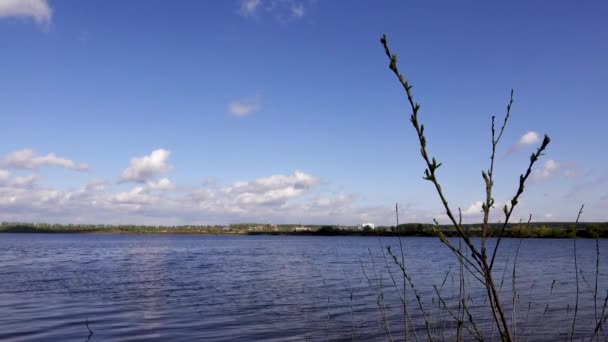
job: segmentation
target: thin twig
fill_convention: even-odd
[[[602,326],[606,321],[608,318],[608,314],[605,315],[607,306],[608,304],[608,289],[605,297],[601,315],[600,314],[600,319],[596,325],[594,332],[590,340],[592,340],[597,336],[599,331],[602,330]]]
[[[89,334],[86,341],[88,342],[92,336],[93,335],[93,331],[90,328],[88,322],[88,317],[85,321],[85,325],[89,332]]]
[[[389,254],[400,269],[403,275],[407,280],[409,285],[413,292],[416,299],[424,320],[426,328],[428,341],[432,341],[433,339],[431,333],[430,323],[429,321],[420,296],[414,285],[413,281],[410,276],[406,273],[405,265],[400,264],[395,254],[393,254],[389,245],[387,246],[387,250]]]
[[[355,321],[353,305],[353,291],[350,282],[349,278],[346,273],[344,269],[342,269],[345,277],[347,281],[348,288],[350,300],[351,321],[352,323],[352,341],[354,342],[355,340],[356,332],[355,325]]]
[[[458,319],[457,336],[457,341],[462,341],[462,328],[464,324],[465,306],[466,306],[465,299],[465,292],[464,269],[464,263],[461,257],[459,260],[459,300],[458,309],[459,315]],[[461,252],[462,246],[462,239],[459,239],[459,249]],[[461,223],[462,214],[459,208],[459,213],[460,221]]]
[[[359,259],[360,264],[361,266],[362,272],[369,285],[370,289],[373,289],[374,287],[374,286],[371,281],[365,270],[365,268],[361,259]],[[378,301],[378,303],[381,315],[383,313],[383,309],[380,305],[379,300]],[[380,321],[378,322],[379,328],[379,332],[381,332],[380,325]],[[378,295],[376,295],[377,297],[378,298]]]
[[[599,231],[596,235],[595,243],[596,249],[596,265],[595,280],[594,297],[593,295],[594,303],[594,316],[596,324],[596,326],[599,321],[598,322],[597,301],[598,289],[599,267],[600,254],[599,249]],[[599,340],[599,335],[597,338],[598,342]]]
[[[404,274],[403,277],[403,295],[402,299],[404,320],[404,341],[407,341],[408,335],[407,322],[409,321],[411,327],[416,341],[420,341],[419,340],[416,329],[413,323],[407,307],[407,299],[406,294],[407,284],[406,279]],[[399,228],[399,220],[398,203],[395,204],[396,222],[396,229],[397,229],[399,245],[401,257],[401,263],[405,266],[405,256],[404,251],[401,234],[401,230]]]
[[[486,200],[484,204],[482,204],[482,209],[484,214],[483,218],[482,235],[482,243],[481,252],[484,257],[486,256],[486,241],[488,236],[489,218],[490,212],[494,205],[494,199],[492,196],[492,191],[494,183],[493,177],[494,173],[494,167],[496,151],[496,148],[502,136],[510,115],[511,108],[513,103],[513,89],[511,89],[510,100],[507,106],[507,111],[498,137],[496,137],[495,130],[495,116],[492,116],[491,123],[491,140],[492,150],[490,159],[491,159],[489,170],[486,172],[482,170],[482,176],[485,182],[486,194]]]
[[[380,307],[385,330],[388,336],[389,341],[393,341],[393,340],[389,324],[389,320],[386,308],[386,304],[384,300],[384,296],[382,280],[382,272],[379,277],[376,269],[375,262],[370,248],[368,250],[371,260],[375,278],[377,284],[378,292],[377,298],[379,307]]]
[[[436,285],[433,285],[434,288],[440,302],[453,319],[455,319],[458,323],[459,328],[463,326],[471,335],[479,341],[483,341],[483,339],[479,333],[478,331],[474,331],[469,328],[468,326],[461,324],[460,318],[450,309],[440,293],[440,289],[438,289]],[[462,340],[457,337],[457,341],[461,341]],[[460,303],[459,306],[460,308]]]
[[[513,294],[512,303],[512,331],[515,337],[517,335],[516,312],[516,300],[517,296],[516,285],[516,272],[517,262],[521,245],[523,241],[523,237],[521,237],[518,242],[516,249],[513,265],[512,276],[512,296]],[[525,229],[527,229],[532,219],[531,213],[526,224]]]
[[[571,331],[570,340],[573,341],[575,332],[575,327],[578,309],[579,299],[579,278],[578,274],[577,253],[576,234],[580,217],[584,209],[584,205],[582,205],[577,216],[574,228],[574,238],[573,242],[574,246],[574,262],[576,278],[576,295],[574,313]]]

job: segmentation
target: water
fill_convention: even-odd
[[[397,272],[389,254],[385,261],[379,244],[390,245],[401,259],[397,238],[348,237],[150,235],[0,234],[0,341],[94,341],[265,340],[269,341],[338,340],[387,340],[386,321],[394,339],[403,337],[402,306],[386,266]],[[563,339],[569,331],[573,314],[575,286],[572,240],[524,239],[517,261],[516,306],[517,335],[532,340]],[[407,268],[421,297],[435,337],[450,340],[450,327],[454,324],[448,312],[437,308],[438,299],[432,285],[440,286],[446,280],[440,292],[449,305],[458,294],[458,267],[451,252],[435,238],[403,238]],[[577,322],[577,337],[588,339],[594,323],[593,291],[595,284],[595,241],[579,239],[580,301]],[[516,240],[505,240],[495,273],[499,283],[507,263],[502,294],[507,309],[511,312],[512,303],[511,274]],[[485,309],[483,292],[471,277],[466,291],[471,295],[470,309],[487,339],[498,338],[489,331],[491,317]],[[608,240],[600,242],[599,306],[601,310],[608,285]],[[409,288],[405,297],[418,335],[425,340],[424,320]],[[378,293],[383,294],[386,319],[378,304]],[[402,290],[402,278],[395,274],[398,289]]]

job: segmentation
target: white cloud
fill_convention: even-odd
[[[249,104],[241,102],[233,102],[229,104],[229,112],[234,115],[237,116],[245,116],[250,114],[257,109],[257,106],[253,104]]]
[[[291,10],[294,16],[294,17],[299,18],[303,17],[305,13],[305,12],[304,8],[302,4],[299,4],[293,3],[291,7]]]
[[[534,144],[540,142],[540,136],[537,132],[531,131],[529,131],[521,137],[519,141],[518,140],[518,145],[522,146]]]
[[[69,201],[72,200],[82,202],[95,202],[100,197],[99,194],[103,194],[106,188],[106,181],[99,179],[88,182],[88,183],[83,186],[75,190],[65,192],[65,200]]]
[[[462,210],[462,217],[472,223],[478,223],[482,221],[483,217],[483,212],[482,207],[485,201],[475,201],[466,208]],[[496,201],[490,210],[489,222],[496,222],[504,218],[503,209],[508,202],[504,201]],[[449,223],[447,216],[442,213],[440,222],[445,223]]]
[[[15,188],[24,189],[31,188],[35,186],[38,179],[39,178],[37,174],[20,175],[12,177],[8,171],[4,170],[0,170],[0,188]]]
[[[137,206],[138,208],[145,204],[149,204],[155,202],[161,203],[164,199],[162,195],[153,193],[158,192],[163,193],[173,189],[174,187],[173,183],[167,178],[163,178],[156,182],[152,181],[148,181],[145,186],[136,186],[129,191],[121,192],[111,198],[111,202],[122,205],[124,204]]]
[[[483,202],[481,201],[477,201],[473,203],[470,206],[461,212],[464,217],[469,216],[481,215]]]
[[[538,133],[533,131],[529,131],[522,136],[520,138],[516,144],[515,144],[508,150],[507,155],[518,151],[522,149],[527,146],[539,143],[541,139],[539,134]]]
[[[26,188],[31,188],[36,185],[36,181],[39,179],[38,175],[34,174],[16,176],[11,178],[10,173],[4,170],[0,170],[0,187]]]
[[[23,176],[18,176],[12,179],[9,183],[11,186],[24,188],[31,187],[34,185],[38,178],[38,176],[33,174],[29,174],[31,175]]]
[[[244,16],[251,16],[255,14],[259,8],[261,3],[261,0],[241,0],[241,5],[238,13]]]
[[[33,150],[29,149],[23,149],[11,153],[5,157],[4,156],[3,163],[4,167],[19,169],[38,169],[44,166],[55,166],[78,171],[84,171],[89,169],[88,165],[83,163],[77,163],[71,160],[57,156],[53,153],[50,153],[45,156],[37,156]]]
[[[391,216],[391,208],[377,207],[361,207],[355,205],[354,196],[341,194],[335,196],[311,197],[319,182],[318,177],[299,171],[289,174],[264,177],[244,182],[236,182],[226,187],[207,187],[195,188],[177,187],[166,178],[135,186],[128,190],[116,191],[120,185],[95,180],[73,190],[62,190],[46,187],[35,182],[36,177],[30,177],[20,179],[12,179],[0,183],[0,220],[11,221],[31,220],[41,222],[87,222],[91,223],[178,224],[247,222],[353,223],[366,221],[380,222]]]
[[[171,171],[173,167],[167,163],[171,152],[169,150],[161,149],[156,149],[149,155],[141,157],[136,157],[132,158],[129,167],[122,172],[121,180],[124,181],[145,182],[161,174]]]
[[[27,17],[31,18],[41,25],[47,25],[50,23],[52,16],[52,10],[47,0],[0,0],[0,17]]]
[[[540,169],[534,170],[533,174],[532,175],[533,179],[539,181],[546,180],[551,178],[555,175],[556,171],[562,166],[559,163],[552,159],[546,161]]]
[[[260,18],[262,14],[265,14],[274,17],[278,22],[286,23],[304,17],[306,10],[303,1],[299,0],[241,0],[238,12],[241,16],[246,17]]]
[[[113,202],[121,204],[145,204],[150,202],[150,196],[144,187],[138,186],[127,192],[122,192],[113,197]]]
[[[228,105],[228,109],[229,113],[235,116],[246,116],[252,114],[260,108],[260,97],[259,95],[254,98],[250,99],[246,99],[235,101],[230,102]]]
[[[147,183],[147,187],[151,190],[159,190],[163,191],[170,190],[174,187],[173,183],[167,178],[163,178],[158,181],[159,182],[150,181]]]
[[[289,174],[281,174],[240,182],[235,182],[228,186],[221,186],[219,182],[196,187],[178,186],[166,178],[152,179],[127,189],[122,185],[102,180],[94,180],[79,187],[67,190],[49,187],[38,181],[36,174],[11,176],[0,182],[0,221],[28,221],[43,222],[170,225],[182,224],[234,223],[241,222],[284,223],[351,224],[366,222],[392,225],[395,221],[394,207],[390,204],[375,206],[360,204],[357,196],[343,193],[329,194],[318,177],[301,171],[295,171]],[[440,215],[440,208],[417,208],[400,204],[400,222],[430,222],[433,216],[447,223]],[[482,201],[475,201],[463,210],[464,218],[471,222],[480,222]],[[502,218],[503,202],[496,205],[490,221],[495,222]],[[585,216],[590,220],[604,216],[601,210],[593,216]],[[525,206],[517,210],[529,210]]]
[[[311,187],[318,183],[319,179],[300,171],[295,171],[293,175],[286,176],[284,175],[276,175],[247,182],[238,182],[231,186],[222,189],[223,193],[234,196],[234,201],[238,204],[255,204],[282,203],[291,198],[296,197],[302,194]]]

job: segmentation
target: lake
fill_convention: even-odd
[[[0,341],[126,341],[255,340],[278,341],[357,340],[387,340],[387,326],[393,339],[403,339],[402,305],[397,289],[403,290],[403,283],[390,256],[385,260],[380,245],[390,245],[400,258],[398,238],[294,236],[258,236],[62,234],[0,234]],[[515,312],[511,315],[518,323],[515,334],[528,340],[563,340],[569,331],[574,311],[576,289],[572,240],[525,239],[517,259]],[[449,306],[459,294],[458,265],[450,251],[435,238],[408,237],[402,239],[407,270],[421,299],[435,336],[449,340],[453,322],[446,309],[441,309],[433,284],[438,287]],[[595,240],[577,239],[579,273],[580,299],[577,322],[577,338],[589,338],[594,327]],[[502,295],[506,307],[512,312],[513,294],[511,276],[517,240],[504,240],[496,269],[497,283],[504,277]],[[487,339],[499,339],[491,328],[491,318],[485,308],[483,291],[472,277],[468,277],[466,289],[471,298],[469,308]],[[608,241],[601,239],[598,306],[601,311],[608,284]],[[423,341],[426,335],[424,321],[409,287],[406,298],[416,333]],[[386,266],[396,278],[394,285]],[[608,338],[605,328],[601,340]]]

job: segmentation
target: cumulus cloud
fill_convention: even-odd
[[[553,177],[561,166],[558,162],[552,159],[546,161],[540,169],[535,169],[532,175],[533,179],[539,181],[547,180]]]
[[[145,204],[150,202],[150,195],[143,186],[137,186],[130,190],[130,191],[118,193],[117,195],[112,198],[115,203],[132,204]]]
[[[173,183],[167,178],[163,178],[156,182],[152,181],[148,181],[145,186],[136,186],[129,191],[121,192],[111,198],[111,201],[118,204],[126,204],[139,205],[148,204],[154,201],[160,201],[162,197],[153,193],[156,191],[164,192],[173,189]]]
[[[471,216],[480,215],[482,212],[482,206],[483,202],[481,201],[477,201],[473,203],[469,206],[469,207],[462,211],[462,215],[466,217],[467,216]]]
[[[275,18],[279,22],[285,23],[302,18],[306,13],[306,9],[303,1],[297,0],[241,0],[238,12],[241,16],[246,17],[260,18],[263,15],[268,15]]]
[[[249,103],[237,102],[233,102],[229,104],[229,111],[232,115],[239,116],[245,116],[250,114],[256,110],[258,108],[257,105]]]
[[[26,188],[30,188],[34,186],[39,177],[35,174],[23,175],[12,177],[10,177],[10,173],[4,170],[0,170],[0,186],[5,187]]]
[[[327,208],[329,207],[334,208],[338,208],[343,207],[350,204],[354,201],[354,195],[343,194],[333,197],[317,197],[312,201],[312,205],[318,208]]]
[[[241,3],[239,10],[239,14],[243,15],[244,16],[251,16],[255,14],[258,10],[260,6],[261,2],[261,0],[242,0]]]
[[[522,149],[527,146],[539,143],[541,141],[541,137],[540,136],[537,132],[533,131],[530,131],[521,136],[520,139],[508,150],[507,155],[514,153]]]
[[[319,179],[300,171],[295,171],[293,175],[275,175],[265,178],[261,178],[248,182],[238,182],[231,186],[222,189],[222,193],[233,195],[236,203],[243,204],[256,204],[283,203],[289,199],[300,195],[311,187],[318,183]]]
[[[485,203],[482,201],[475,201],[469,205],[469,206],[462,210],[462,215],[463,219],[467,219],[472,222],[479,222],[483,219],[483,214],[482,205]],[[502,219],[503,213],[503,207],[509,202],[503,201],[496,201],[491,209],[490,214],[490,221],[495,222]],[[443,215],[441,222],[444,223],[448,223],[451,221],[447,220],[447,215]]]
[[[574,178],[578,177],[579,173],[578,165],[576,163],[565,161],[565,162],[549,159],[539,168],[534,170],[532,174],[532,181],[544,181],[549,180],[555,177],[562,176],[566,178]]]
[[[533,131],[529,131],[521,137],[517,144],[517,145],[522,146],[523,146],[534,144],[540,142],[540,137],[538,133]]]
[[[146,156],[140,157],[135,157],[131,159],[129,167],[123,171],[121,178],[122,181],[145,182],[152,179],[161,174],[171,171],[174,168],[168,164],[168,159],[171,153],[169,150],[163,149],[156,149]]]
[[[356,195],[345,193],[329,193],[317,176],[301,171],[285,174],[279,174],[225,185],[221,182],[208,182],[192,187],[177,185],[167,178],[150,178],[125,189],[126,185],[97,179],[72,189],[60,189],[45,185],[34,173],[27,175],[4,174],[0,182],[0,221],[24,221],[78,223],[139,224],[166,225],[253,222],[265,223],[356,224],[366,222],[394,225],[395,207],[389,204],[375,206],[361,203]],[[430,222],[432,218],[437,218],[443,223],[449,222],[441,216],[439,207],[416,208],[410,205],[399,205],[400,222]],[[476,201],[463,208],[464,218],[471,222],[480,222],[482,201]],[[495,222],[502,218],[502,208],[505,202],[495,204],[490,221]],[[608,178],[601,178],[586,186],[598,188],[598,184]],[[600,209],[595,217],[585,216],[590,220],[605,216]],[[601,192],[596,194],[596,199],[605,194],[604,188],[600,187]]]
[[[80,187],[69,190],[56,189],[39,184],[34,175],[9,178],[0,182],[0,220],[11,221],[31,220],[49,222],[65,222],[157,224],[230,223],[239,222],[288,222],[353,224],[363,222],[386,222],[394,209],[386,207],[357,206],[355,196],[347,194],[313,196],[319,184],[319,178],[301,171],[294,171],[293,173],[259,178],[248,181],[234,183],[229,186],[206,185],[198,188],[177,187],[168,179],[150,180],[126,190],[120,185],[102,180],[94,180]]]
[[[25,188],[32,187],[36,182],[39,176],[32,174],[25,176],[17,176],[8,182],[12,186]]]
[[[83,203],[89,202],[92,204],[96,204],[98,199],[100,199],[106,188],[107,182],[101,179],[96,179],[87,183],[83,186],[77,189],[65,192],[65,201],[77,201]]]
[[[4,156],[2,163],[5,168],[26,169],[38,169],[44,166],[55,166],[78,171],[84,171],[89,169],[88,165],[83,163],[78,163],[66,158],[59,157],[53,153],[50,153],[45,156],[37,156],[34,151],[30,149],[23,149],[11,153],[5,157]]]
[[[230,102],[228,105],[228,111],[231,115],[238,116],[246,116],[251,114],[259,110],[260,106],[260,97],[259,95],[255,97],[248,99],[244,99]]]
[[[47,0],[0,0],[0,18],[5,17],[19,17],[30,18],[42,25],[47,25],[51,22],[52,14],[52,10]]]
[[[303,17],[305,13],[304,6],[301,4],[293,3],[290,9],[294,17],[299,18]]]
[[[159,190],[164,191],[173,189],[174,186],[172,182],[167,178],[163,178],[156,182],[152,181],[147,182],[147,187],[151,190]]]

